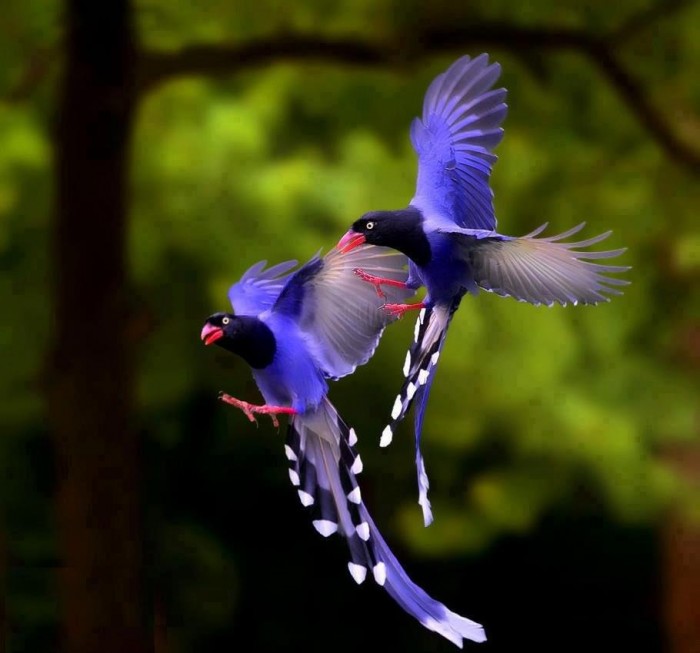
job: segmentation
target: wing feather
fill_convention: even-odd
[[[256,315],[272,307],[290,277],[290,271],[297,265],[297,261],[291,260],[277,264],[265,270],[267,260],[262,260],[249,268],[236,283],[231,286],[228,293],[229,299],[236,313],[240,315]]]
[[[561,234],[543,238],[536,238],[544,226],[523,237],[517,238],[499,236],[475,238],[466,234],[462,237],[476,282],[482,289],[533,304],[594,304],[611,299],[608,295],[619,295],[623,293],[615,287],[628,285],[629,281],[607,275],[625,272],[631,268],[625,266],[596,263],[590,261],[613,258],[623,253],[625,248],[605,251],[589,252],[581,249],[598,243],[608,237],[611,231],[577,242],[561,242],[566,238],[578,233],[585,225],[581,224]]]
[[[353,271],[359,268],[370,274],[406,284],[408,274],[406,257],[394,250],[368,245],[363,245],[343,255],[334,248],[324,257],[317,273],[307,279],[298,321],[301,330],[307,334],[310,351],[327,376],[337,378],[350,374],[358,366],[367,362],[374,353],[385,327],[396,319],[381,308],[385,302],[402,303],[416,292],[405,287],[383,286],[386,298],[382,299],[377,294],[374,286],[360,279]]]
[[[410,203],[429,215],[436,214],[462,227],[493,230],[496,224],[489,178],[496,157],[491,151],[501,141],[503,134],[502,123],[507,113],[506,89],[491,89],[501,73],[498,63],[489,64],[488,55],[483,54],[473,59],[467,56],[461,58],[433,80],[425,96],[422,118],[416,118],[411,125],[411,141],[418,155],[418,174],[416,194]]]

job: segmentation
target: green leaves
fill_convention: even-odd
[[[598,307],[536,308],[484,293],[465,298],[450,330],[426,417],[424,451],[431,480],[436,523],[424,530],[414,495],[411,424],[407,419],[389,452],[375,450],[400,382],[403,359],[412,334],[411,317],[389,328],[374,360],[330,391],[346,420],[358,429],[368,484],[391,480],[370,502],[371,510],[385,510],[409,545],[428,555],[481,551],[505,533],[528,533],[548,511],[574,511],[581,502],[620,521],[653,521],[671,503],[697,513],[698,500],[661,454],[677,442],[698,443],[699,204],[698,179],[675,164],[587,57],[551,50],[523,54],[493,46],[490,54],[502,63],[510,110],[493,178],[500,231],[519,236],[548,221],[553,234],[586,220],[585,237],[613,229],[606,246],[630,248],[619,263],[633,265],[625,295]],[[212,394],[196,419],[212,442],[231,438],[231,422],[241,426],[236,438],[258,437],[243,420],[206,421],[219,408],[215,391],[225,389],[256,399],[246,368],[203,348],[197,336],[203,319],[214,310],[227,309],[227,287],[256,260],[306,259],[331,247],[354,219],[367,210],[405,206],[413,193],[416,165],[408,139],[409,120],[420,112],[425,86],[452,54],[404,62],[415,49],[414,33],[426,24],[446,27],[484,19],[508,25],[584,29],[594,34],[608,33],[637,11],[636,4],[488,2],[480,4],[382,2],[338,3],[319,0],[303,3],[216,2],[181,4],[144,0],[135,4],[143,46],[171,51],[196,43],[227,46],[270,34],[310,32],[380,43],[397,51],[396,66],[359,68],[327,61],[296,63],[284,59],[221,79],[181,78],[152,92],[141,104],[133,140],[129,258],[135,318],[133,344],[139,354],[139,419],[164,424],[162,433],[148,436],[176,450],[185,438],[177,427],[193,397]],[[43,64],[24,103],[0,103],[0,284],[2,367],[0,374],[0,415],[8,436],[22,441],[41,428],[46,336],[52,326],[48,232],[51,216],[51,82],[61,70],[59,55]],[[700,50],[695,27],[700,8],[692,6],[639,34],[621,45],[619,55],[684,142],[697,144]],[[192,525],[170,504],[162,512],[175,516],[162,544],[167,563],[205,581],[180,598],[190,615],[219,569],[224,571],[214,599],[224,607],[210,619],[221,623],[233,609],[223,587],[235,583],[235,568],[206,526]],[[43,3],[10,2],[3,15],[0,88],[11,91],[33,65],[32,55],[60,42],[58,10]],[[37,501],[35,494],[19,490],[10,497],[15,513]],[[229,489],[222,480],[219,499],[225,502]]]

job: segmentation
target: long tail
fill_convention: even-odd
[[[431,506],[428,496],[429,482],[420,446],[424,416],[432,383],[449,325],[461,298],[457,297],[451,307],[430,304],[420,312],[414,331],[414,339],[407,353],[403,369],[405,379],[395,400],[391,413],[391,420],[381,433],[380,446],[384,447],[390,444],[397,426],[409,410],[414,400],[418,401],[418,407],[415,413],[414,423],[416,454],[416,461],[419,495],[418,502],[423,512],[424,523],[427,527],[433,520]]]
[[[290,465],[290,479],[297,489],[302,504],[310,509],[315,529],[326,538],[336,532],[346,538],[350,553],[349,571],[356,583],[362,583],[370,570],[376,583],[384,587],[399,605],[427,628],[442,635],[461,648],[464,637],[480,643],[486,639],[482,626],[451,611],[411,581],[381,535],[363,502],[356,476],[362,471],[362,462],[354,447],[357,440],[354,430],[347,427],[330,402],[326,399],[315,412],[295,416],[291,419],[285,449]]]

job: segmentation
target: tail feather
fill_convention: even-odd
[[[382,559],[386,567],[386,576],[385,589],[404,610],[411,614],[425,627],[440,634],[461,648],[464,638],[480,643],[487,639],[482,625],[451,611],[444,605],[431,597],[410,579],[386,543],[364,506],[361,511],[364,518],[370,526],[371,540],[376,548],[378,557]]]
[[[301,503],[311,511],[313,525],[320,534],[327,537],[337,532],[346,538],[350,552],[349,571],[358,584],[364,581],[368,572],[374,570],[378,562],[372,550],[367,544],[369,527],[359,514],[362,497],[355,475],[362,471],[362,461],[350,443],[355,437],[340,419],[328,400],[316,413],[294,417],[290,422],[286,446],[287,456],[291,464],[290,479],[298,486]]]
[[[415,400],[419,403],[414,422],[417,473],[419,493],[419,503],[423,512],[424,523],[427,527],[433,520],[431,505],[428,497],[429,481],[420,447],[424,417],[431,386],[450,322],[461,298],[457,298],[451,308],[429,305],[421,311],[415,325],[414,339],[407,353],[403,369],[405,378],[392,409],[390,422],[383,430],[380,440],[380,446],[384,447],[390,444],[398,424],[406,415]]]
[[[299,491],[302,504],[311,510],[315,529],[325,537],[337,532],[347,540],[350,555],[349,570],[355,582],[362,583],[370,572],[377,584],[384,587],[399,605],[427,628],[441,634],[461,648],[464,637],[478,642],[485,641],[484,629],[478,624],[452,612],[411,581],[381,535],[363,502],[356,476],[362,471],[362,462],[354,447],[356,436],[353,430],[347,427],[328,400],[323,403],[315,412],[295,416],[291,419],[285,449],[290,465],[290,478]]]

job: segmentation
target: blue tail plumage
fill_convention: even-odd
[[[414,429],[415,433],[416,461],[419,495],[419,503],[423,512],[424,523],[427,527],[433,520],[431,506],[428,496],[429,482],[420,446],[421,442],[423,421],[431,386],[450,322],[461,298],[457,298],[452,307],[448,308],[441,305],[428,304],[420,313],[415,325],[414,339],[407,353],[403,369],[405,379],[393,405],[390,422],[383,430],[380,441],[380,446],[388,446],[399,423],[406,415],[414,401],[417,401]]]
[[[356,477],[362,470],[362,462],[354,447],[357,438],[353,429],[348,428],[329,401],[325,398],[316,411],[295,416],[291,418],[285,449],[290,465],[290,479],[298,491],[301,503],[311,510],[314,528],[325,537],[337,532],[347,540],[350,553],[349,571],[356,583],[362,583],[371,570],[375,582],[384,588],[401,607],[427,628],[442,635],[461,648],[464,637],[480,643],[486,639],[482,626],[453,612],[430,596],[410,579],[381,535],[362,500],[361,492]]]

